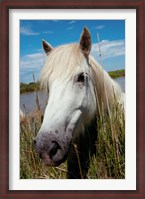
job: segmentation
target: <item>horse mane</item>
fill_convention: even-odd
[[[86,62],[86,58],[81,51],[79,47],[79,44],[67,44],[53,49],[50,53],[42,70],[40,80],[42,88],[43,87],[47,89],[48,85],[49,78],[51,75],[51,80],[58,78],[62,78],[62,80],[68,80],[74,77],[75,73],[79,65],[85,73],[87,69],[84,69],[84,63]],[[93,82],[96,98],[97,106],[100,111],[102,106],[104,110],[114,103],[114,99],[118,101],[118,100],[122,98],[122,94],[121,89],[115,81],[111,79],[111,78],[105,70],[96,61],[91,55],[89,55],[88,62],[91,69],[92,70],[89,70],[90,74],[89,74]]]

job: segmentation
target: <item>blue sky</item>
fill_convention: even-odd
[[[125,68],[125,20],[21,20],[20,23],[20,82],[33,82],[33,72],[37,80],[39,79],[39,75],[42,68],[44,64],[45,58],[42,48],[42,39],[44,39],[50,43],[54,47],[64,44],[69,43],[74,43],[79,42],[80,35],[82,31],[84,26],[88,27],[90,31],[92,40],[92,48],[91,53],[98,62],[100,61],[99,56],[99,51],[98,44],[97,33],[99,33],[101,49],[102,53],[102,64],[104,69],[108,71],[116,70]]]

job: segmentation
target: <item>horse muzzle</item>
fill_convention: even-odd
[[[68,146],[68,143],[63,143],[59,140],[58,139],[55,135],[47,133],[39,133],[34,141],[34,143],[36,151],[39,155],[39,156],[47,166],[57,166],[64,162],[66,160],[68,151],[67,147],[64,146]]]

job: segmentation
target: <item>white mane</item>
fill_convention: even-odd
[[[73,78],[76,72],[78,65],[84,70],[83,65],[86,60],[85,56],[82,53],[79,47],[79,44],[67,44],[69,45],[64,45],[54,49],[52,51],[49,55],[47,60],[41,73],[41,85],[47,89],[49,77],[51,76],[51,80],[55,79],[56,78],[69,79]],[[114,101],[114,99],[118,101],[123,99],[122,98],[122,93],[120,87],[111,78],[106,71],[104,71],[102,67],[97,63],[93,57],[89,55],[89,57],[88,61],[91,69],[89,74],[93,82],[98,107],[108,108]]]

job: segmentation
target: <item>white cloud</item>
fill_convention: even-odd
[[[77,21],[71,21],[67,24],[72,24],[76,22]]]
[[[28,35],[26,36],[33,35],[37,35],[41,34],[37,32],[33,32],[30,27],[21,27],[20,29],[20,33],[23,35]]]
[[[75,27],[73,26],[69,27],[68,26],[67,30],[71,30]]]
[[[55,32],[53,31],[45,31],[41,33],[45,34],[53,34]]]
[[[41,68],[45,61],[45,56],[44,54],[40,52],[40,53],[29,54],[22,57],[21,56],[20,62],[20,66],[21,70],[25,69],[24,70],[30,69]]]
[[[29,54],[24,56],[20,58],[20,67],[21,79],[20,81],[28,80],[26,81],[29,82],[33,80],[29,78],[32,78],[33,74],[37,74],[36,75],[37,80],[39,78],[39,74],[45,62],[46,56],[45,57],[44,53],[40,52],[40,53]]]
[[[102,25],[101,25],[94,27],[94,29],[98,29],[99,30],[104,28],[106,26]]]
[[[59,22],[61,20],[51,20],[54,22]]]
[[[102,58],[102,60],[104,60],[108,58],[111,58],[123,55],[125,55],[125,41],[123,40],[107,41],[109,40],[102,40],[100,43]],[[97,60],[101,59],[99,57],[99,47],[98,42],[97,44],[93,44],[92,47],[91,53],[93,57],[97,59]]]

